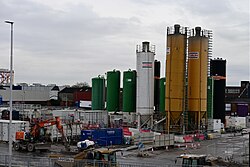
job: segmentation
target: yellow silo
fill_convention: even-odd
[[[185,77],[186,67],[185,69],[186,59],[186,33],[184,28],[181,29],[180,25],[174,25],[174,30],[168,27],[167,38],[167,44],[166,67],[166,90],[165,103],[166,117],[167,115],[166,124],[166,130],[169,132],[181,132],[183,125],[182,115],[184,110],[184,95]]]
[[[195,33],[192,34],[188,39],[188,95],[187,93],[188,99],[188,124],[189,130],[197,130],[201,129],[202,123],[205,118],[206,120],[207,102],[207,92],[208,60],[208,37],[204,36],[203,31],[202,32],[200,27],[196,27],[195,29]]]

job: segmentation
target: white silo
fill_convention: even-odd
[[[142,48],[139,44],[137,47],[136,53],[137,57],[137,89],[136,106],[136,110],[138,125],[137,123],[138,127],[139,128],[143,127],[152,128],[153,123],[154,103],[154,59],[155,55],[154,48],[153,46],[150,46],[149,42],[142,42]]]

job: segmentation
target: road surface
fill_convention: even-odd
[[[184,153],[203,154],[215,156],[220,156],[224,159],[228,159],[232,158],[236,161],[242,162],[243,161],[248,161],[249,149],[249,140],[248,135],[244,135],[224,134],[221,138],[210,140],[201,141],[201,142],[188,143],[185,148],[181,143],[179,149],[177,144],[175,148],[161,149],[157,150],[155,149],[151,149],[140,154],[145,156],[138,157],[139,150],[135,150],[119,152],[117,154],[117,159],[119,163],[128,164],[142,164],[142,166],[146,166],[161,165],[165,165],[169,164],[173,165],[177,156]],[[50,166],[48,158],[50,154],[55,154],[60,153],[65,148],[61,145],[53,145],[51,152],[24,152],[18,152],[13,150],[13,162],[19,165],[28,166],[27,164],[31,162],[38,163],[33,166]],[[0,159],[2,163],[7,161],[4,155],[8,155],[8,143],[0,143]]]

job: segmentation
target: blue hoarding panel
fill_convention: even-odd
[[[80,140],[83,141],[87,139],[92,140],[92,136],[93,130],[83,130],[82,129],[81,134]]]
[[[123,143],[123,133],[122,129],[118,129],[108,128],[107,129],[103,129],[87,130],[83,130],[81,133],[81,141],[88,139],[93,141],[100,146],[118,145],[124,144]]]

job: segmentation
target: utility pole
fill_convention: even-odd
[[[8,133],[9,141],[9,167],[11,167],[12,161],[11,163],[12,159],[12,131],[11,133],[12,127],[12,95],[13,79],[13,28],[14,22],[12,21],[6,21],[4,22],[11,25],[11,42],[10,59],[10,95],[9,104],[10,108],[9,117],[9,124],[8,128],[10,129],[8,129],[9,135]]]

